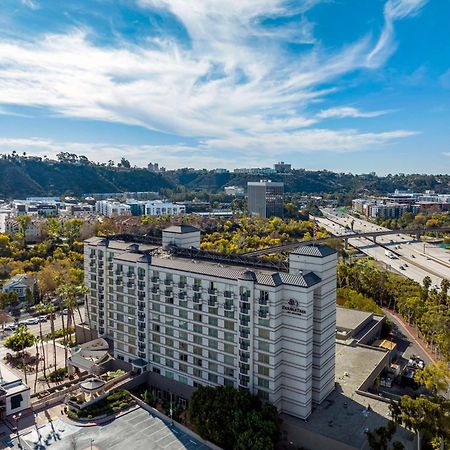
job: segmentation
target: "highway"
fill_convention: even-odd
[[[375,244],[370,238],[357,238],[349,239],[349,244],[382,263],[386,268],[396,271],[422,284],[424,276],[431,277],[433,287],[439,287],[443,278],[450,279],[450,253],[446,250],[433,245],[417,241],[409,235],[395,234],[386,236],[378,237]],[[321,211],[326,218],[316,218],[317,222],[333,234],[339,236],[352,233],[350,229],[353,220],[353,232],[363,232],[382,231],[387,229],[367,221],[350,216],[328,208]],[[397,259],[391,259],[385,253],[386,247],[396,255]]]

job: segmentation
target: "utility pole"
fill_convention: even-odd
[[[171,391],[170,393],[170,414],[171,422],[171,426],[173,426],[173,417],[172,400],[172,395],[173,395]]]

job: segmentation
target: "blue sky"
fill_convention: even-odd
[[[341,172],[414,173],[449,173],[450,157],[450,2],[435,0],[80,0],[65,2],[53,0],[3,0],[0,21],[0,150],[52,156],[61,150],[84,154],[94,161],[120,160],[123,155],[139,167],[155,161],[170,168],[187,167],[227,167],[270,166],[278,160],[290,161],[297,168],[337,170]]]

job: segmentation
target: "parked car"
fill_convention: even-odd
[[[39,316],[38,318],[39,322],[47,322],[47,316],[43,315],[44,316]]]
[[[39,323],[39,319],[37,318],[29,318],[31,319],[27,319],[25,322],[26,325],[34,325]]]
[[[15,331],[16,327],[15,325],[8,325],[6,326],[5,326],[3,330],[6,331]]]
[[[61,313],[63,314],[61,315],[68,315],[68,309],[66,308],[64,309],[63,309]]]

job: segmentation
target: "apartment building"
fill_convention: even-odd
[[[100,200],[95,203],[95,211],[100,214],[109,217],[114,217],[127,215],[131,215],[131,208],[129,205],[115,201],[105,200]]]
[[[85,281],[89,289],[88,306],[92,326],[100,335],[114,341],[114,357],[136,364],[176,382],[196,387],[200,385],[227,385],[248,390],[271,402],[281,411],[303,419],[310,415],[314,403],[321,403],[334,388],[335,366],[336,290],[336,251],[323,245],[300,247],[290,254],[288,264],[274,263],[202,252],[198,249],[200,242],[200,230],[187,225],[169,227],[163,231],[163,246],[158,246],[97,237],[85,241]]]

